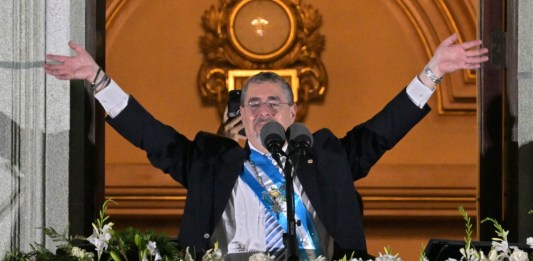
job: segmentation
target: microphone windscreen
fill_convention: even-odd
[[[269,149],[270,146],[272,142],[278,142],[282,145],[285,141],[285,130],[281,124],[275,121],[270,121],[263,126],[260,132],[260,136],[261,140],[262,143],[265,148]]]
[[[287,133],[288,131],[289,140],[292,141],[303,141],[308,143],[310,149],[313,143],[313,137],[311,133],[307,127],[302,123],[294,123],[289,127]]]

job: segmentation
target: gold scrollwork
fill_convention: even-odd
[[[212,6],[204,12],[202,19],[202,25],[204,29],[204,35],[200,37],[200,47],[204,58],[198,74],[198,83],[203,100],[209,103],[215,103],[221,115],[224,111],[228,91],[235,88],[229,79],[229,75],[236,71],[274,71],[293,70],[296,75],[296,84],[297,88],[293,88],[298,100],[298,111],[297,120],[302,120],[306,115],[309,102],[322,99],[327,91],[327,75],[325,67],[320,58],[321,53],[324,48],[325,38],[318,30],[322,22],[322,18],[316,9],[309,5],[301,5],[299,0],[220,0],[220,6]]]

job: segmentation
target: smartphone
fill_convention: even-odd
[[[240,104],[241,90],[231,90],[228,94],[228,100],[227,104],[228,108],[227,116],[229,121],[240,115]],[[245,136],[245,132],[243,127],[239,132],[241,135]]]
[[[237,116],[240,115],[240,102],[241,90],[231,90],[228,94],[228,100],[227,104],[228,108],[227,117],[228,117],[228,121],[231,120]]]

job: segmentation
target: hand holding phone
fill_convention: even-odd
[[[224,136],[231,138],[235,140],[241,139],[245,139],[245,132],[244,127],[241,120],[240,111],[240,102],[241,90],[233,90],[228,93],[227,112],[226,114],[227,120],[224,121],[221,127],[217,133]]]

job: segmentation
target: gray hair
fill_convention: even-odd
[[[246,80],[242,88],[242,92],[241,96],[240,101],[241,106],[244,106],[245,99],[248,88],[250,84],[254,83],[259,84],[265,82],[269,82],[277,84],[281,87],[287,99],[289,105],[294,105],[294,98],[290,84],[283,78],[277,74],[273,72],[261,72],[257,74]]]

